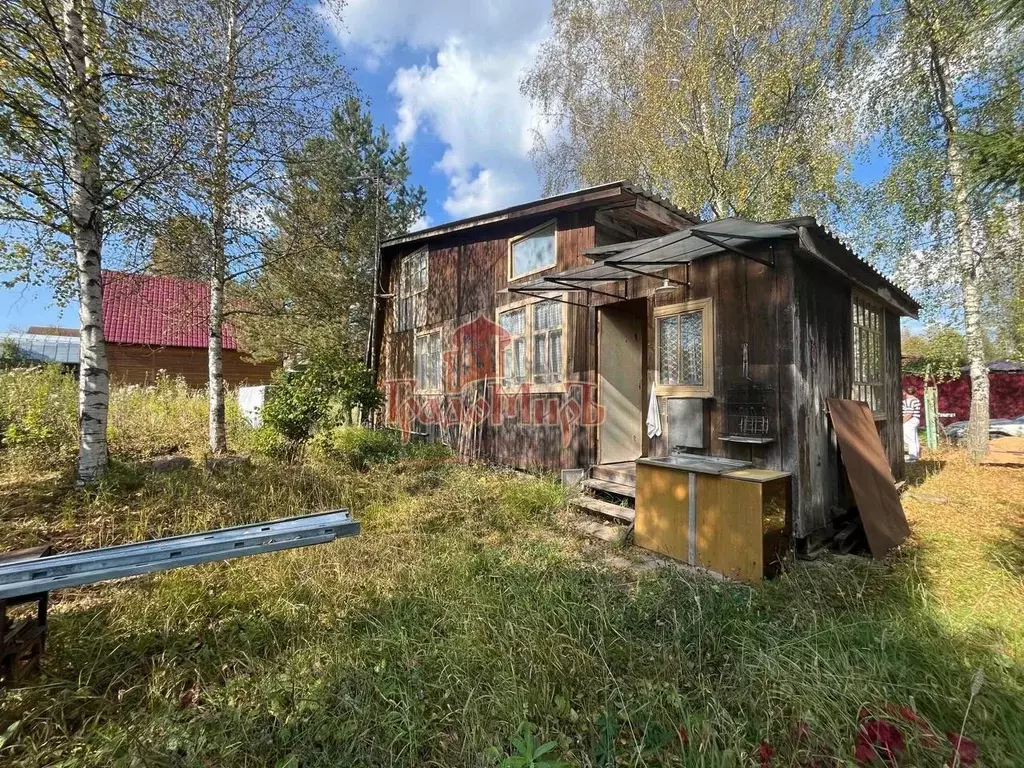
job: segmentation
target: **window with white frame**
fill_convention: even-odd
[[[532,334],[533,338],[533,355],[532,362],[533,384],[556,384],[562,381],[563,358],[562,347],[562,330],[563,304],[553,301],[543,301],[532,306],[533,314]]]
[[[428,333],[417,335],[415,340],[414,361],[416,389],[422,392],[441,392],[441,332],[438,330]]]
[[[513,387],[521,385],[527,380],[527,312],[525,307],[499,314],[499,326],[510,335],[501,353],[500,376],[503,387]]]
[[[877,306],[855,295],[852,304],[852,356],[853,382],[851,398],[866,402],[874,413],[882,413],[884,405],[884,312]]]
[[[396,299],[396,331],[412,330],[426,324],[426,292],[429,286],[428,251],[424,248],[403,258],[399,265]]]
[[[509,267],[509,279],[512,280],[552,267],[556,266],[556,221],[551,221],[536,228],[517,238],[510,240]]]
[[[528,383],[537,386],[560,386],[564,381],[564,357],[563,348],[564,306],[561,302],[546,300],[500,312],[498,316],[499,325],[508,335],[500,340],[499,371],[502,387],[513,388]]]
[[[658,394],[697,397],[710,397],[713,393],[713,349],[712,306],[710,298],[655,308],[657,389]]]

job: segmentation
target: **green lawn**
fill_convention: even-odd
[[[722,583],[671,568],[645,572],[629,567],[631,553],[577,536],[565,525],[563,492],[553,483],[434,458],[374,464],[362,472],[313,452],[297,463],[257,456],[251,466],[211,477],[198,469],[151,476],[126,455],[99,489],[74,491],[62,473],[11,463],[0,476],[0,550],[54,540],[63,551],[346,505],[363,518],[363,536],[322,546],[57,593],[43,674],[28,685],[0,692],[0,764],[7,766],[230,766],[497,765],[530,742],[556,744],[538,760],[578,765],[762,765],[833,765],[852,764],[860,715],[891,719],[904,740],[903,765],[940,766],[953,758],[946,731],[961,731],[977,744],[979,766],[1020,766],[1024,748],[1024,472],[969,466],[958,454],[943,455],[905,500],[915,537],[891,565],[849,557],[802,563],[759,590]],[[909,717],[925,718],[940,736],[931,737]],[[985,680],[966,713],[978,668]]]

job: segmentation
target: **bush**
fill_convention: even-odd
[[[23,458],[42,465],[54,466],[73,455],[77,445],[77,384],[74,376],[63,372],[58,365],[0,372],[0,446],[8,459]]]
[[[240,449],[245,452],[255,453],[277,459],[287,458],[291,456],[293,444],[273,428],[264,425],[258,428],[249,430],[242,436]]]
[[[383,396],[372,384],[372,373],[359,364],[341,364],[329,359],[315,359],[300,370],[283,370],[277,372],[262,410],[263,422],[291,440],[306,440],[316,427],[339,423],[348,427],[352,409],[358,407],[366,414],[379,407]]]
[[[333,459],[341,461],[358,470],[363,470],[372,464],[391,462],[407,458],[430,459],[448,458],[451,454],[448,448],[440,444],[428,444],[403,442],[399,433],[391,430],[372,430],[359,427],[340,426],[318,432],[315,436],[313,443],[315,449]]]

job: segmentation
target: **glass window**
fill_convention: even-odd
[[[556,265],[556,224],[552,222],[523,237],[512,242],[510,256],[510,280]]]
[[[853,384],[851,398],[866,402],[874,413],[881,413],[884,408],[884,314],[882,310],[855,295],[852,305],[852,354]]]
[[[533,323],[533,382],[537,384],[549,384],[562,382],[562,306],[559,302],[546,301],[533,305],[534,318]]]
[[[502,354],[501,377],[503,386],[509,387],[523,384],[526,380],[527,363],[526,358],[526,310],[524,308],[503,313],[499,317],[499,324],[510,336]]]
[[[658,317],[658,332],[659,384],[704,387],[704,313],[700,310]]]
[[[563,308],[560,302],[548,300],[504,312],[499,314],[499,326],[509,334],[500,355],[500,377],[503,386],[512,388],[528,383],[539,385],[559,384],[563,382],[564,355],[563,350]]]
[[[417,391],[441,391],[441,337],[440,330],[430,333],[417,336],[415,342],[415,378]]]
[[[687,301],[679,304],[655,307],[654,312],[655,321],[656,393],[663,396],[688,397],[713,397],[714,383],[713,379],[714,347],[712,300],[707,298]]]
[[[426,291],[429,286],[428,253],[426,249],[422,249],[405,257],[400,261],[396,300],[396,331],[411,330],[423,326],[426,321]]]

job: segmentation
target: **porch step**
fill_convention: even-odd
[[[623,462],[612,464],[594,465],[591,469],[590,474],[592,479],[600,480],[635,487],[636,481],[636,467],[635,462]]]
[[[635,498],[635,484],[626,484],[593,478],[583,480],[581,485],[586,489],[633,499]]]
[[[621,506],[586,496],[581,496],[574,499],[571,503],[574,507],[607,519],[629,524],[633,522],[636,512],[631,508]]]

